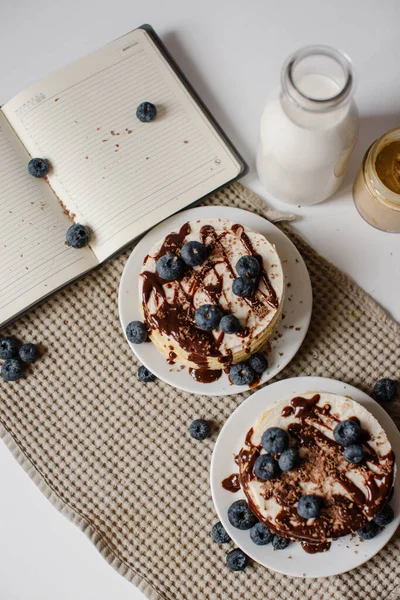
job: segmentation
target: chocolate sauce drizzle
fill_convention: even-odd
[[[310,554],[312,554],[329,551],[331,544],[330,542],[326,542],[316,543],[315,544],[302,541],[301,545],[304,551]]]
[[[269,305],[274,308],[277,309],[279,305],[279,302],[275,291],[268,276],[263,267],[263,263],[262,258],[254,249],[248,236],[244,231],[241,225],[236,224],[232,226],[232,230],[236,233],[240,233],[240,238],[245,248],[246,248],[250,255],[254,256],[258,260],[260,267],[260,272],[255,284],[256,289],[260,288],[259,287],[259,282],[261,278],[265,285],[268,292],[268,295],[263,294],[265,297]]]
[[[234,473],[229,476],[223,480],[221,484],[224,489],[233,493],[236,493],[240,488],[239,474],[238,473]]]
[[[367,455],[365,462],[360,465],[347,464],[343,468],[343,447],[326,435],[323,430],[332,430],[339,420],[337,416],[332,414],[330,404],[319,405],[320,395],[316,394],[311,398],[294,397],[281,413],[282,417],[294,416],[298,421],[289,424],[287,429],[296,446],[302,448],[303,457],[298,468],[288,472],[281,473],[279,478],[262,483],[262,492],[266,500],[273,497],[282,508],[271,524],[254,503],[247,490],[248,485],[253,479],[257,479],[253,471],[254,463],[261,450],[260,446],[254,445],[252,441],[253,429],[248,432],[245,443],[236,460],[239,467],[241,487],[246,494],[249,505],[258,518],[274,531],[284,536],[302,540],[305,551],[312,553],[328,550],[327,540],[340,537],[358,529],[379,512],[388,498],[393,484],[394,452],[390,451],[386,456],[379,456],[370,444],[370,433],[363,431],[362,445]],[[324,478],[339,483],[346,494],[335,493],[330,497],[323,497],[323,506],[320,516],[309,524],[297,514],[296,504],[302,493],[302,483],[309,481],[318,486]],[[356,472],[363,478],[366,493],[347,476],[349,470]],[[368,463],[373,464],[376,471],[371,470]]]
[[[222,370],[198,369],[189,368],[189,373],[197,382],[206,384],[211,383],[218,380],[222,375]]]
[[[213,333],[200,330],[194,325],[194,298],[197,290],[202,289],[207,295],[211,303],[218,304],[223,292],[223,277],[216,267],[223,263],[233,280],[236,274],[221,240],[230,232],[224,231],[218,235],[212,225],[204,225],[200,231],[200,238],[214,256],[212,261],[206,261],[199,270],[189,269],[181,280],[167,283],[155,272],[145,271],[140,274],[143,280],[142,295],[142,303],[146,325],[150,330],[157,330],[172,337],[188,354],[188,360],[196,364],[199,369],[208,371],[208,357],[217,358],[223,367],[232,363],[232,353],[228,348],[222,353],[221,348],[224,338],[224,332],[215,337]],[[259,260],[261,269],[257,284],[257,289],[253,297],[244,300],[255,314],[261,317],[268,309],[266,305],[278,309],[279,302],[271,283],[263,268],[262,259],[255,251],[248,236],[240,225],[234,225],[231,230],[239,236],[245,250]],[[179,255],[186,238],[191,231],[190,223],[185,223],[179,231],[167,235],[158,253],[154,258],[156,260],[165,254],[171,252]],[[252,332],[245,326],[238,335],[245,340],[245,351],[250,348]],[[159,309],[152,315],[148,309],[148,301],[154,292]],[[216,380],[218,371],[211,375],[196,375],[196,379],[205,383]],[[174,290],[172,301],[167,301],[164,286]],[[260,290],[259,281],[264,281],[267,292]],[[207,274],[213,272],[213,282],[207,281]]]

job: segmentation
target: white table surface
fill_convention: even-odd
[[[4,103],[27,85],[146,22],[152,24],[195,88],[250,165],[250,174],[242,181],[263,196],[263,190],[253,167],[259,121],[266,93],[278,83],[281,65],[289,53],[301,46],[314,43],[328,44],[343,49],[352,57],[358,72],[356,96],[361,118],[359,141],[351,161],[347,182],[334,199],[314,207],[290,210],[298,215],[296,227],[316,249],[348,274],[383,305],[396,319],[400,321],[400,235],[382,233],[367,225],[356,212],[351,195],[351,184],[364,151],[377,136],[392,127],[400,125],[400,63],[398,55],[398,24],[400,20],[400,3],[396,0],[337,0],[330,2],[315,0],[251,0],[202,0],[198,2],[187,0],[91,0],[3,0],[0,4],[0,51],[1,71],[0,104]],[[109,567],[82,533],[52,507],[14,460],[4,446],[0,443],[0,465],[2,481],[0,496],[0,599],[5,600],[140,600],[143,595]]]

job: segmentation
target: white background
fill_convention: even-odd
[[[335,198],[315,207],[294,209],[298,217],[296,227],[318,251],[354,278],[356,282],[376,298],[396,319],[400,321],[400,235],[382,233],[365,224],[354,208],[351,195],[351,185],[363,153],[374,139],[389,128],[400,125],[400,75],[399,42],[400,3],[396,0],[336,0],[332,2],[317,0],[172,0],[0,0],[0,104],[4,103],[27,85],[146,22],[153,26],[200,95],[249,164],[250,172],[243,182],[264,195],[254,169],[259,120],[266,94],[278,84],[281,65],[289,53],[306,44],[328,44],[344,50],[352,57],[359,75],[356,96],[361,118],[360,135],[345,184]],[[143,597],[133,586],[113,571],[81,533],[51,506],[8,453],[0,443],[0,600],[137,600]]]

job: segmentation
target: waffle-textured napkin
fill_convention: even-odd
[[[280,575],[255,564],[240,573],[231,573],[225,565],[225,553],[234,546],[219,547],[211,541],[210,530],[216,520],[209,489],[209,462],[218,429],[247,394],[216,398],[188,395],[159,381],[145,385],[137,381],[137,364],[124,338],[118,318],[117,295],[120,278],[129,250],[33,309],[2,333],[40,343],[42,356],[21,381],[12,384],[1,381],[0,432],[10,450],[50,501],[88,535],[92,542],[115,569],[139,587],[152,600],[264,600],[271,597],[282,600],[303,600],[307,598],[330,600],[398,598],[400,594],[399,532],[386,547],[365,565],[341,576],[306,580]],[[308,375],[338,378],[370,393],[375,379],[386,376],[398,377],[400,370],[400,328],[366,293],[320,256],[287,225],[282,226],[304,257],[312,280],[314,303],[311,325],[302,348],[278,378]],[[266,205],[251,191],[236,183],[216,193],[205,204],[234,206],[266,215]],[[215,425],[213,437],[199,444],[188,436],[188,424],[197,417],[211,419]],[[400,403],[393,407],[394,417],[400,417]]]

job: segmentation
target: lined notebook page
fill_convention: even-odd
[[[0,323],[7,321],[29,306],[75,277],[96,265],[96,259],[91,250],[75,251],[64,244],[66,229],[71,225],[70,221],[63,213],[48,184],[29,175],[27,171],[28,155],[0,113],[0,205],[1,209],[0,230]]]
[[[53,188],[79,222],[89,225],[95,234],[91,246],[100,262],[153,225],[235,177],[240,172],[240,166],[174,74],[146,32],[136,30],[95,53],[38,83],[3,107],[4,112],[30,152],[50,159],[55,169],[49,178]],[[153,102],[158,108],[157,118],[152,123],[141,123],[135,116],[137,104],[146,100]]]

